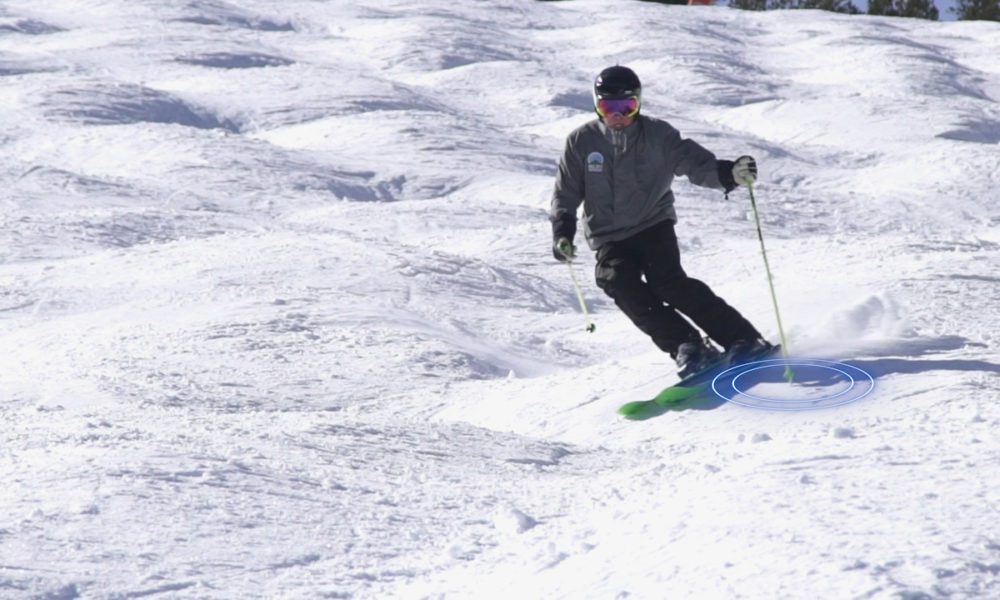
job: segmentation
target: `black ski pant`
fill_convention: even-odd
[[[673,222],[665,221],[652,226],[625,240],[605,243],[597,249],[596,283],[633,322],[640,330],[647,334],[660,349],[674,356],[680,343],[700,340],[701,335],[685,318],[689,319],[716,343],[726,349],[736,340],[760,338],[760,333],[740,313],[715,294],[705,283],[687,276],[680,263],[680,253]]]

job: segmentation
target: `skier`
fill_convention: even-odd
[[[733,363],[768,351],[771,347],[752,324],[701,281],[688,277],[682,267],[674,227],[677,220],[671,184],[674,176],[685,176],[696,185],[728,191],[755,181],[757,164],[751,156],[742,156],[734,161],[719,160],[709,151],[690,139],[682,139],[678,131],[665,121],[641,115],[641,83],[635,72],[621,65],[601,70],[593,86],[594,109],[599,117],[570,132],[559,166],[550,214],[553,231],[553,254],[558,261],[572,260],[577,252],[573,242],[577,227],[577,208],[583,203],[584,236],[596,256],[596,283],[652,341],[675,360],[681,377],[700,371],[721,357],[719,352],[685,317],[725,350],[726,358]]]

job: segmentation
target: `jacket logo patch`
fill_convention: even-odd
[[[588,172],[603,172],[604,158],[602,154],[598,152],[592,152],[587,157],[587,168]]]

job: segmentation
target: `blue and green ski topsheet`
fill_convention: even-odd
[[[642,420],[662,413],[664,409],[698,397],[709,391],[712,382],[716,376],[735,365],[724,358],[705,369],[687,376],[676,383],[664,389],[653,399],[629,402],[623,405],[618,409],[618,413],[628,419],[635,420]],[[768,358],[781,352],[781,345],[775,345],[767,350],[744,361],[751,362]]]

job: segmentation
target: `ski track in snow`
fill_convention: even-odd
[[[1000,442],[1000,302],[1000,166],[1000,25],[986,22],[930,22],[801,11],[750,13],[715,7],[668,7],[636,2],[614,12],[595,0],[567,3],[160,1],[12,2],[0,6],[0,174],[0,357],[0,598],[679,598],[984,598],[1000,596]],[[778,295],[794,354],[850,363],[876,377],[876,391],[858,403],[822,411],[770,414],[702,397],[643,422],[621,422],[614,412],[625,401],[652,397],[672,380],[671,366],[591,283],[589,255],[578,266],[598,332],[587,335],[565,268],[549,258],[548,197],[565,134],[590,118],[592,74],[617,61],[634,67],[645,81],[644,112],[665,118],[724,158],[752,152],[762,166],[758,195]],[[749,202],[676,182],[685,265],[777,340]]]

